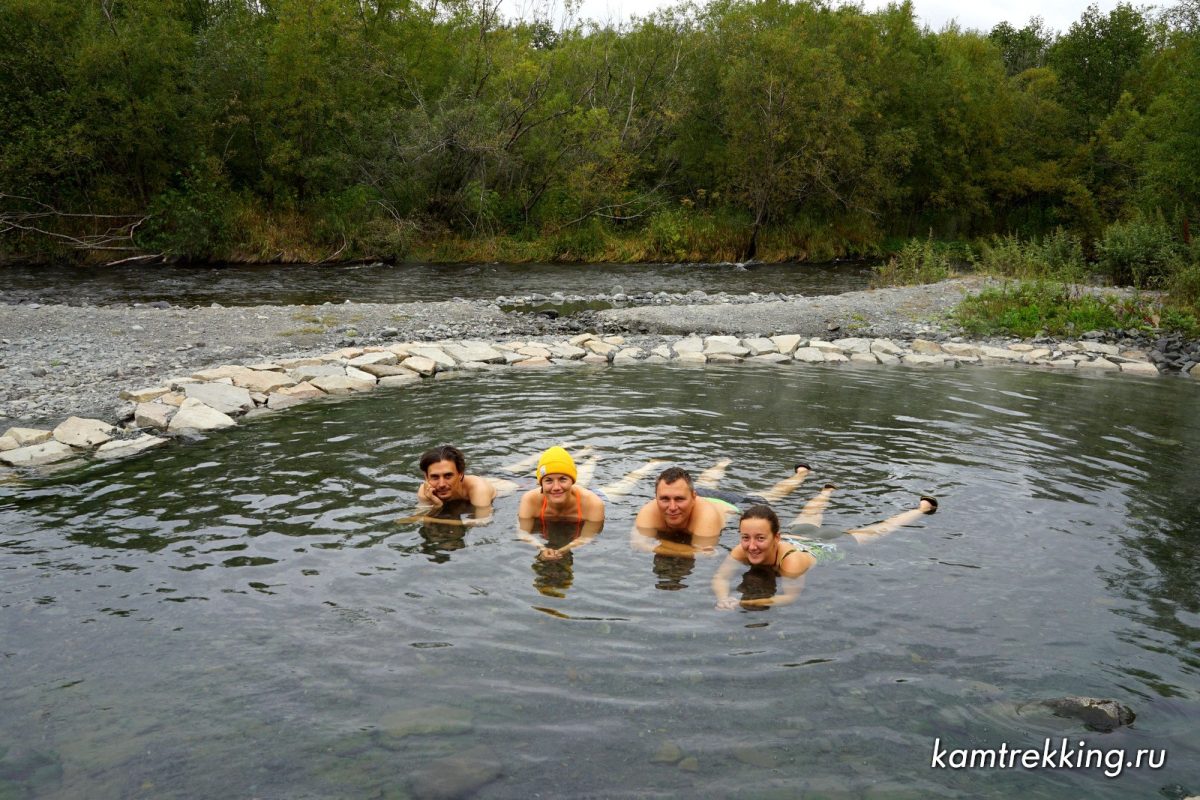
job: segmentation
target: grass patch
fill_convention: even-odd
[[[949,278],[956,274],[952,264],[952,247],[944,243],[936,242],[931,237],[925,240],[912,239],[903,245],[899,253],[873,269],[872,287],[901,286],[936,283]]]
[[[963,301],[956,309],[953,319],[969,334],[978,336],[1013,335],[1028,339],[1040,335],[1077,336],[1090,330],[1130,329],[1145,330],[1168,329],[1194,334],[1196,328],[1196,317],[1171,307],[1152,297],[1138,295],[1122,298],[1080,292],[1063,283],[1047,281],[1027,281],[986,290]]]

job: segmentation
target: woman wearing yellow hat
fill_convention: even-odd
[[[576,484],[578,473],[573,459],[564,448],[556,446],[548,449],[538,458],[536,474],[539,488],[528,491],[521,499],[518,511],[521,538],[540,548],[539,558],[549,560],[559,559],[570,551],[590,541],[602,529],[604,518],[604,503],[600,496],[586,488]],[[532,535],[537,525],[545,535],[548,531],[548,523],[565,523],[574,524],[571,538],[561,547],[546,546]]]

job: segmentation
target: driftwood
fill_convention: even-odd
[[[29,197],[0,193],[0,236],[13,231],[46,237],[75,249],[99,252],[123,252],[136,254],[108,263],[116,264],[142,260],[149,261],[163,258],[164,254],[148,254],[133,242],[137,228],[147,220],[147,215],[131,214],[119,215],[65,212]],[[73,234],[54,229],[56,223],[78,224],[95,229],[103,226],[103,230],[95,233]],[[11,210],[5,206],[19,206]]]

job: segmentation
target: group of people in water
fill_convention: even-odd
[[[790,603],[800,595],[805,574],[818,562],[839,557],[838,542],[863,542],[878,538],[937,510],[937,500],[923,495],[916,506],[875,524],[849,530],[823,526],[823,514],[836,487],[828,483],[803,508],[784,530],[772,505],[800,487],[812,471],[808,464],[798,463],[791,474],[762,494],[742,496],[718,490],[718,483],[729,461],[722,461],[695,478],[677,465],[662,470],[656,478],[654,499],[646,502],[638,512],[630,536],[632,548],[663,558],[691,563],[698,556],[715,554],[720,535],[729,520],[738,516],[738,542],[717,569],[711,582],[718,609],[749,608]],[[535,458],[536,486],[522,493],[518,507],[518,538],[538,548],[537,561],[547,564],[564,561],[571,552],[591,542],[604,526],[606,498],[626,493],[663,462],[651,461],[612,484],[592,491],[588,486],[597,458],[589,447],[576,453],[586,459],[580,466],[564,446],[553,446]],[[465,455],[456,447],[445,445],[425,451],[419,463],[424,479],[418,491],[418,513],[401,521],[464,526],[488,524],[493,518],[492,503],[498,495],[519,489],[516,482],[467,474]],[[517,472],[535,464],[531,458],[507,468]],[[749,567],[735,593],[733,581],[740,570]],[[784,581],[782,591],[776,591],[776,579]]]

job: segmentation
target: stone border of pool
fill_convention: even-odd
[[[744,363],[774,365],[785,363],[891,365],[934,367],[987,364],[1009,365],[1155,376],[1160,372],[1146,352],[1088,340],[1059,342],[1050,347],[1018,342],[1002,346],[960,341],[938,341],[916,338],[908,346],[887,338],[846,338],[830,341],[793,334],[765,337],[685,336],[644,349],[623,336],[587,333],[554,342],[452,340],[344,348],[322,355],[207,368],[150,387],[121,391],[121,398],[135,405],[123,429],[98,419],[71,417],[52,429],[13,427],[0,436],[0,462],[13,467],[44,466],[86,455],[101,459],[124,457],[166,444],[169,437],[234,427],[239,417],[249,419],[323,397],[361,393],[380,387],[401,387],[462,372],[495,370],[507,367],[538,368],[575,364],[618,365],[638,363],[675,363],[693,365]],[[1200,379],[1199,363],[1187,373]]]

